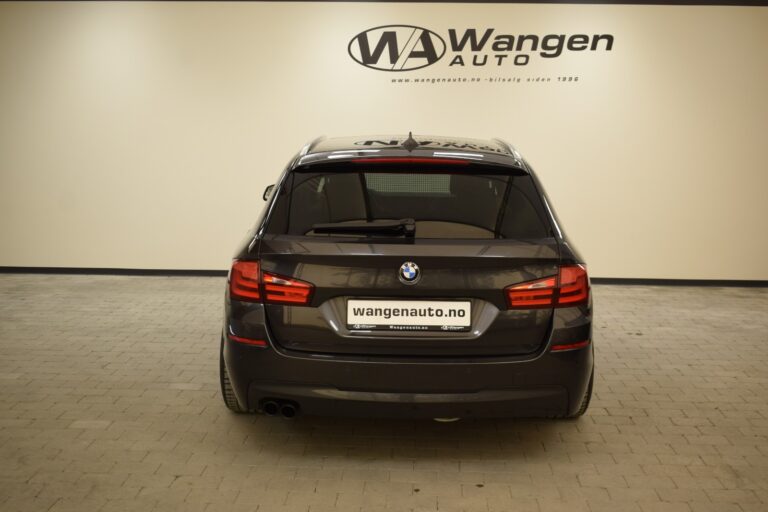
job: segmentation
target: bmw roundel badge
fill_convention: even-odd
[[[406,261],[400,266],[399,273],[399,280],[405,284],[414,284],[419,281],[420,275],[420,271],[419,267],[415,263],[410,261]]]

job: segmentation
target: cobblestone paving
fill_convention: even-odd
[[[257,511],[508,511],[735,512],[768,510],[768,293],[766,289],[621,286],[595,286],[597,371],[595,397],[588,415],[577,421],[488,420],[440,424],[429,421],[398,421],[303,418],[296,421],[228,413],[221,402],[218,386],[218,343],[224,286],[222,278],[0,275],[0,511]]]

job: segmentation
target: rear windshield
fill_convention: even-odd
[[[527,175],[456,173],[412,170],[385,172],[378,170],[373,171],[313,172],[295,172],[290,175],[279,193],[265,233],[317,237],[359,237],[367,235],[344,233],[315,233],[313,227],[317,224],[382,221],[415,220],[415,238],[446,239],[532,239],[549,237],[549,229],[539,196],[536,192],[531,177]]]

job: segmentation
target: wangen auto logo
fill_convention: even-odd
[[[546,60],[584,52],[609,52],[613,49],[614,35],[604,33],[577,33],[573,34],[557,33],[537,34],[527,33],[511,34],[489,27],[447,28],[447,41],[434,31],[411,25],[388,25],[368,29],[351,38],[348,47],[348,53],[355,62],[371,69],[398,72],[417,70],[434,64],[449,54],[444,60],[449,68],[460,69],[512,66],[526,66],[537,56]]]
[[[435,63],[442,58],[446,50],[445,41],[436,33],[424,28],[408,25],[387,25],[373,28],[362,32],[354,37],[350,42],[348,48],[349,55],[358,63],[369,68],[387,71],[407,71],[423,68]]]

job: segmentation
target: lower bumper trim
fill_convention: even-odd
[[[419,417],[423,418],[446,417],[539,417],[565,414],[568,404],[568,397],[565,388],[557,386],[533,388],[490,390],[462,393],[406,393],[354,391],[299,385],[252,382],[249,388],[249,403],[257,404],[267,397],[294,401],[300,405],[302,412],[307,415],[373,417]]]

